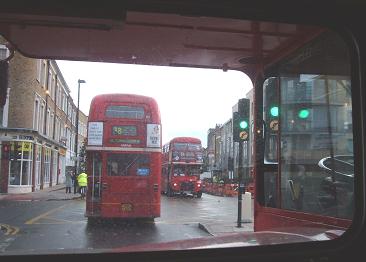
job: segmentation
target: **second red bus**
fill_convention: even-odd
[[[177,194],[184,195],[190,194],[199,198],[202,196],[202,187],[200,177],[201,172],[202,174],[203,158],[203,152],[201,142],[198,138],[190,137],[175,137],[168,143],[163,146],[163,159],[162,172],[161,187],[162,193],[172,196]]]

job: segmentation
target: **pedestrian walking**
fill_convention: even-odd
[[[71,193],[71,188],[73,184],[73,180],[72,176],[73,176],[71,171],[70,171],[66,172],[66,174],[65,179],[66,177],[65,183],[66,189],[66,193]]]
[[[73,171],[69,171],[72,173],[73,186],[74,190],[74,194],[76,194],[78,191],[78,185],[76,172],[75,174]]]

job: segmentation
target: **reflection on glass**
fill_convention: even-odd
[[[10,159],[9,185],[32,185],[32,174],[33,152],[33,144],[30,142],[24,142],[21,141],[17,142],[10,142]]]
[[[281,153],[281,186],[283,197],[282,204],[284,208],[297,210],[343,218],[351,218],[353,210],[353,179],[341,179],[348,174],[338,165],[334,165],[334,158],[340,155],[348,155],[352,158],[352,150],[349,143],[352,139],[352,130],[348,129],[347,124],[352,123],[351,112],[353,107],[349,90],[350,82],[347,77],[324,75],[299,75],[292,77],[281,77],[281,140],[282,144]],[[323,158],[329,158],[329,169],[321,169],[318,164]],[[352,169],[348,173],[353,173],[353,166],[348,166]],[[334,176],[335,172],[339,173],[338,177]]]

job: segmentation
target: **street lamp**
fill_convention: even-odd
[[[75,166],[74,168],[75,176],[77,176],[78,166],[78,129],[79,113],[79,109],[80,91],[80,84],[82,83],[86,83],[86,81],[84,80],[79,79],[78,82],[78,95],[77,104],[76,121],[76,129],[74,150],[75,152]]]

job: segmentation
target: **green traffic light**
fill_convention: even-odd
[[[308,109],[301,109],[298,113],[299,118],[304,119],[308,118],[308,117],[310,113]]]
[[[248,126],[248,122],[244,120],[240,122],[239,125],[241,129],[246,129]]]
[[[271,116],[276,117],[278,117],[279,113],[279,109],[278,106],[274,106],[270,108],[270,112]]]

